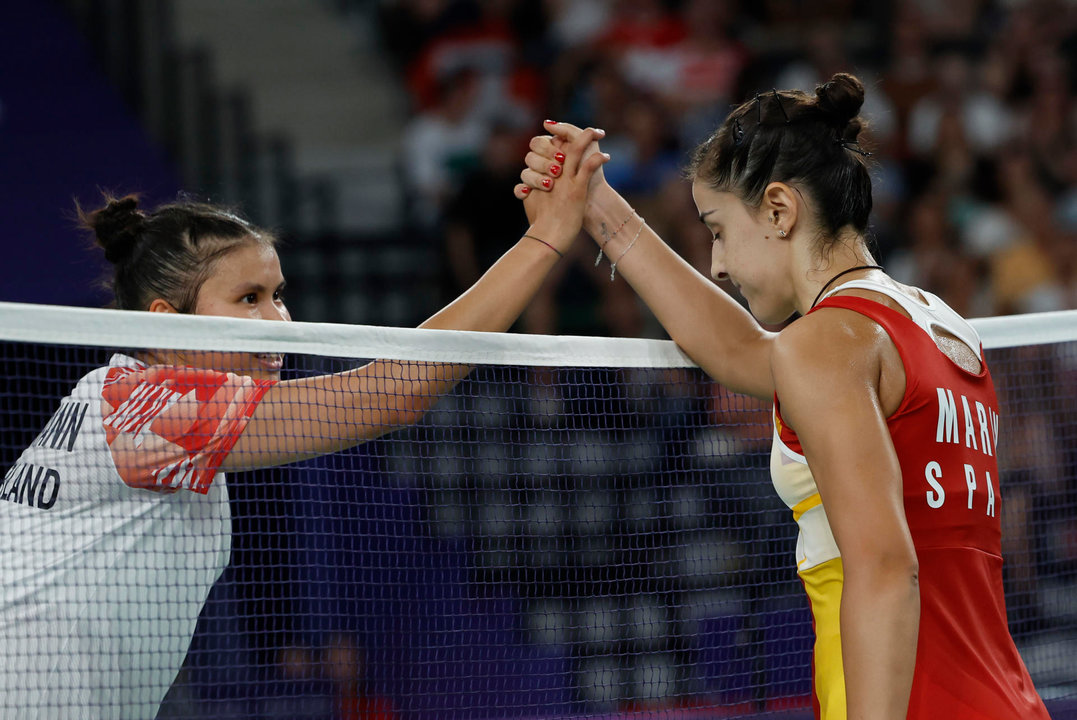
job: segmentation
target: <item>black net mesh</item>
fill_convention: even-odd
[[[162,718],[314,718],[452,720],[648,716],[667,718],[810,717],[812,622],[792,557],[797,527],[771,486],[767,467],[772,430],[770,405],[729,393],[693,368],[479,366],[417,423],[356,447],[289,465],[217,476],[209,493],[132,486],[111,467],[93,471],[75,446],[96,432],[102,443],[101,394],[64,399],[82,376],[110,363],[110,352],[76,345],[0,343],[0,450],[6,474],[1,490],[3,670],[10,687],[0,691],[0,717],[16,717],[43,697],[42,717],[66,700],[104,717]],[[1077,697],[1077,358],[1077,341],[988,351],[1002,410],[999,446],[1006,588],[1011,630],[1041,694],[1062,718]],[[86,482],[105,483],[106,520],[72,512],[61,520],[16,524],[18,513],[54,513]],[[224,505],[226,522],[208,524],[199,514],[164,521],[122,493],[185,506]],[[361,361],[295,354],[285,362],[284,379],[347,370]],[[28,447],[48,450],[57,466],[34,466]],[[81,653],[107,657],[84,668],[71,658]],[[92,623],[71,614],[70,606],[101,615]],[[198,619],[190,626],[169,609],[173,604]]]

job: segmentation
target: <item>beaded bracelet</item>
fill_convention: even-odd
[[[635,236],[617,260],[611,263],[611,267],[610,282],[614,280],[617,264],[624,258],[636,243],[640,235],[645,224],[645,222],[641,217],[641,224]]]
[[[606,244],[622,230],[634,214],[634,212],[630,212],[615,231],[611,234],[607,233],[604,222],[602,225],[602,233],[606,240],[601,245],[595,261],[595,268],[599,265],[603,256],[603,251]]]

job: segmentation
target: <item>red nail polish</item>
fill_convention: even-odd
[[[556,177],[560,174],[561,170],[560,165],[552,164],[549,169],[550,174]]]
[[[552,184],[552,180],[548,177],[544,177],[543,179],[542,177],[542,185],[546,188],[550,188]]]
[[[521,192],[525,195],[529,194],[531,190],[531,188],[529,187],[525,187],[521,189]]]
[[[550,120],[551,119],[546,119],[544,122],[544,124],[557,124],[556,121]]]
[[[564,163],[566,157],[564,153],[560,152],[555,152],[554,159],[559,163]]]

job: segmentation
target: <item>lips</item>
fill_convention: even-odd
[[[255,358],[262,367],[268,370],[275,371],[281,370],[283,363],[283,355],[270,353],[259,353],[254,355]]]

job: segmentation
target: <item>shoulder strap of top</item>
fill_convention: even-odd
[[[835,287],[825,295],[824,300],[840,290],[856,288],[881,293],[898,303],[909,315],[912,320],[929,335],[933,334],[931,329],[938,328],[956,337],[976,353],[979,359],[983,361],[982,344],[977,332],[968,322],[934,294],[920,290],[928,304],[921,303],[892,286],[869,280],[852,280]]]

